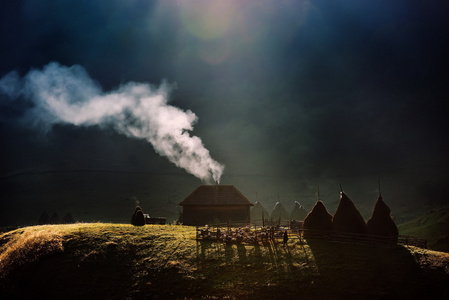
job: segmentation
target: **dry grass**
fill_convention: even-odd
[[[43,229],[38,231],[26,231],[21,234],[15,236],[15,238],[10,238],[10,240],[1,247],[0,258],[0,278],[8,275],[9,272],[24,265],[29,264],[47,255],[63,251],[62,236],[59,232],[52,230],[47,230]],[[3,241],[9,238],[6,234],[2,239]]]
[[[251,299],[295,299],[300,296],[307,299],[384,298],[409,298],[416,295],[423,296],[428,288],[434,289],[438,295],[446,295],[449,291],[446,283],[449,278],[449,255],[411,247],[378,247],[310,240],[306,244],[290,238],[288,247],[271,243],[256,245],[227,245],[205,241],[195,241],[195,227],[159,225],[136,227],[130,225],[93,223],[89,224],[57,225],[28,227],[0,235],[0,246],[1,268],[12,270],[0,280],[0,298],[35,298],[36,293],[44,295],[46,299]]]

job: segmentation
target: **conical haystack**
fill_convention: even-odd
[[[38,225],[42,225],[49,224],[50,220],[50,218],[48,214],[44,211],[40,216],[38,220]]]
[[[370,235],[386,237],[391,237],[393,242],[397,242],[398,233],[398,229],[395,223],[391,217],[391,212],[390,208],[386,205],[381,196],[379,196],[375,206],[371,218],[367,222],[367,231]]]
[[[268,212],[263,206],[260,202],[255,202],[255,203],[252,209],[251,210],[251,220],[253,224],[261,225],[266,224],[270,217]]]
[[[274,224],[276,224],[280,222],[288,222],[289,220],[289,215],[282,204],[279,202],[277,202],[271,214],[271,222]]]
[[[336,232],[349,233],[362,234],[366,234],[366,225],[364,220],[360,213],[355,206],[352,200],[342,191],[340,194],[340,202],[334,214],[332,222],[333,224],[333,231]]]
[[[68,213],[63,217],[62,222],[64,224],[71,224],[75,223],[75,219],[73,217],[70,213]]]
[[[299,202],[295,201],[295,204],[293,209],[290,214],[290,220],[292,220],[303,221],[307,214],[306,210],[305,209]]]
[[[306,231],[304,233],[304,237],[312,236],[316,234],[312,232],[307,232],[307,230],[328,231],[332,231],[332,216],[327,210],[324,204],[321,200],[318,200],[310,212],[308,213],[303,222],[303,227]]]
[[[132,217],[131,224],[135,226],[144,226],[146,223],[146,221],[142,210],[141,207],[137,206],[134,213]]]
[[[55,211],[55,213],[53,213],[49,220],[49,224],[60,224],[60,220],[58,215]]]

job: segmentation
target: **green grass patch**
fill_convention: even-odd
[[[398,230],[401,235],[410,235],[425,239],[428,241],[428,248],[439,251],[449,252],[449,206],[438,209],[435,209],[418,218],[406,223],[398,225]]]
[[[181,226],[157,225],[138,227],[121,224],[81,224],[26,227],[0,235],[0,298],[9,299],[224,299],[354,299],[407,298],[426,297],[431,289],[434,295],[447,296],[449,292],[447,285],[449,277],[449,254],[411,247],[346,244],[316,240],[304,242],[290,238],[288,248],[278,244],[268,243],[256,245],[239,244],[229,245],[207,241],[195,241],[195,227]]]

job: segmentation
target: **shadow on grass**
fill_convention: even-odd
[[[395,299],[425,299],[431,295],[437,299],[442,296],[447,297],[447,284],[443,282],[443,278],[447,278],[447,274],[436,274],[430,277],[422,271],[416,259],[406,247],[397,245],[391,246],[369,245],[361,245],[346,243],[329,242],[329,241],[309,239],[307,243],[310,248],[320,276],[317,283],[320,287],[325,289],[337,299],[360,298],[363,294],[365,299],[378,299],[382,298]]]
[[[298,295],[308,296],[309,298],[321,295],[312,282],[317,275],[315,267],[307,264],[308,259],[305,253],[297,243],[291,243],[288,247],[278,243],[267,242],[259,244],[226,244],[199,240],[197,244],[198,269],[195,275],[198,278],[206,278],[194,284],[202,285],[200,290],[204,291],[205,295],[213,295],[217,297],[241,299],[296,299]]]
[[[269,267],[273,267],[282,263],[288,262],[288,264],[293,264],[293,256],[300,257],[300,251],[291,252],[291,247],[285,247],[276,243],[267,242],[262,244],[244,244],[240,243],[228,244],[201,240],[196,243],[197,251],[197,259],[199,266],[204,263],[208,268],[211,262],[218,261],[225,264],[233,264],[238,265],[248,263],[252,265],[269,265]]]
[[[270,242],[259,244],[226,244],[209,241],[195,241],[189,237],[170,239],[161,234],[148,237],[146,232],[140,233],[141,238],[123,236],[116,240],[113,235],[109,237],[104,232],[99,236],[82,235],[78,238],[72,237],[66,240],[64,252],[44,257],[34,263],[23,266],[16,275],[8,278],[16,286],[4,291],[7,299],[292,299],[406,299],[427,298],[430,294],[442,299],[447,299],[447,288],[448,276],[441,270],[423,270],[405,247],[380,247],[310,240],[305,243],[290,239],[288,246]],[[2,294],[0,283],[0,299]]]
[[[299,296],[308,299],[425,299],[431,295],[437,299],[448,298],[448,275],[442,270],[421,269],[418,258],[404,246],[365,245],[333,242],[309,239],[305,242],[292,242],[286,247],[278,243],[267,243],[252,245],[239,244],[229,245],[204,241],[198,241],[200,252],[198,274],[206,279],[201,289],[211,295],[230,296],[240,299],[255,298],[286,299],[295,299]],[[230,282],[226,287],[220,282]]]
[[[115,249],[110,248],[104,251],[98,251],[93,249],[82,256],[77,253],[67,251],[50,255],[30,264],[26,265],[22,269],[10,274],[7,281],[2,283],[4,291],[0,291],[0,298],[5,295],[5,299],[98,299],[108,298],[114,299],[116,295],[123,295],[123,293],[128,291],[132,281],[133,274],[129,257],[118,255]]]

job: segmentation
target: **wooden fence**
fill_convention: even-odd
[[[419,238],[412,236],[399,235],[398,240],[398,244],[400,244],[410,246],[414,246],[427,249],[427,240]]]
[[[216,225],[211,227],[196,227],[196,236],[197,240],[208,240],[229,243],[255,243],[271,241],[274,242],[282,242],[284,237],[284,232],[287,232],[288,239],[297,239],[301,241],[304,239],[323,239],[335,242],[367,244],[374,244],[395,245],[397,244],[427,248],[427,241],[416,237],[402,235],[390,237],[370,235],[366,234],[340,233],[329,231],[308,230],[300,228],[280,227],[266,227],[254,225],[241,227],[225,226]]]
[[[256,243],[261,242],[276,241],[283,238],[285,230],[290,238],[299,238],[298,231],[293,231],[279,227],[278,228],[272,227],[251,226],[239,227],[224,227],[216,226],[210,227],[196,227],[196,236],[197,240],[207,240],[228,243]]]

